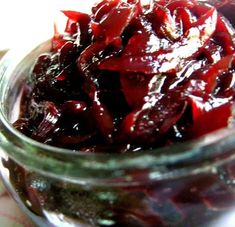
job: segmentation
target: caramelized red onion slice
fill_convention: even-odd
[[[174,43],[169,49],[165,50],[160,50],[154,53],[143,55],[131,56],[111,57],[104,60],[99,64],[99,69],[104,70],[110,70],[124,72],[131,72],[149,74],[171,73],[174,74],[180,71],[186,63],[200,54],[200,49],[205,46],[213,34],[216,28],[217,18],[217,12],[213,7],[205,14],[195,22],[192,26],[184,35],[180,41]]]
[[[16,122],[16,127],[28,134],[33,130],[33,137],[38,140],[46,142],[46,136],[54,145],[59,144],[55,137],[62,138],[66,141],[61,146],[76,147],[82,150],[86,150],[90,147],[94,151],[96,147],[127,147],[126,143],[131,143],[131,147],[140,146],[141,141],[158,146],[158,140],[163,137],[165,141],[174,142],[176,138],[172,134],[175,129],[181,129],[182,141],[194,135],[201,135],[221,127],[226,127],[229,121],[234,94],[234,26],[230,15],[224,14],[224,6],[233,5],[229,0],[224,5],[217,2],[214,6],[193,0],[159,0],[150,5],[142,6],[138,0],[123,1],[119,0],[104,0],[93,7],[91,15],[73,11],[62,11],[68,19],[64,35],[56,32],[52,42],[52,49],[50,53],[40,57],[32,73],[32,80],[35,85],[28,97],[29,106],[34,100],[38,103],[54,103],[59,113],[52,115],[56,125],[53,125],[49,113],[43,115],[41,122],[37,122],[22,115],[22,121]],[[219,113],[223,116],[222,120],[206,130],[199,126],[211,118],[215,118]],[[72,128],[74,124],[79,124],[81,128],[76,132]],[[82,124],[87,130],[82,132]],[[130,141],[121,139],[129,137]]]

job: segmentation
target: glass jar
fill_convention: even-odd
[[[1,146],[0,155],[0,171],[7,189],[23,210],[38,226],[117,226],[176,227],[188,226],[193,227],[205,226],[209,227],[232,226],[235,222],[232,218],[235,211],[235,128],[229,128],[220,130],[207,135],[200,139],[155,150],[129,154],[86,154],[41,144],[23,135],[13,128],[11,124],[18,114],[21,94],[27,89],[25,82],[33,64],[39,54],[50,49],[50,42],[44,42],[33,49],[34,43],[11,51],[3,59],[0,68],[0,129],[0,142]]]

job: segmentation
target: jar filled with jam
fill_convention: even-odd
[[[137,0],[102,0],[93,6],[90,13],[67,10],[61,12],[67,20],[64,33],[59,33],[56,28],[54,37],[35,46],[30,44],[11,51],[5,56],[0,65],[0,120],[1,174],[7,188],[19,205],[38,226],[44,226],[177,227],[187,226],[194,227],[218,227],[231,224],[230,217],[235,213],[235,136],[234,117],[235,83],[235,18],[233,12],[235,4],[232,0],[221,1],[183,0],[157,0],[144,4]]]

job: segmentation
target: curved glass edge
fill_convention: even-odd
[[[16,71],[17,67],[22,67],[22,62],[33,61],[32,52],[35,57],[44,50],[45,52],[45,45],[48,45],[48,41],[36,47],[35,43],[14,50],[10,50],[3,58],[0,63],[0,89],[1,93],[0,112],[0,139],[1,145],[5,152],[17,161],[34,169],[40,166],[43,172],[50,170],[55,174],[62,174],[67,177],[88,176],[99,176],[103,178],[116,175],[118,177],[126,175],[125,170],[133,168],[136,169],[146,169],[159,172],[159,176],[163,177],[164,172],[169,174],[169,169],[173,169],[174,165],[178,171],[181,164],[182,168],[200,162],[198,161],[207,163],[213,159],[213,156],[226,153],[235,150],[235,128],[223,129],[209,134],[196,140],[177,144],[170,147],[159,148],[155,150],[140,152],[142,153],[114,154],[87,154],[54,147],[37,142],[25,136],[13,128],[9,122],[4,111],[4,102],[8,84],[7,81],[12,75]],[[114,169],[116,172],[111,173]]]

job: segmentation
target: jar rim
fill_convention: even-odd
[[[6,151],[10,156],[18,161],[37,169],[41,164],[43,171],[51,170],[57,165],[61,166],[56,174],[67,173],[66,176],[78,176],[76,169],[90,171],[90,172],[101,171],[107,176],[107,172],[114,171],[119,171],[121,177],[122,173],[120,171],[134,169],[145,169],[152,170],[159,173],[169,173],[169,169],[178,169],[179,166],[192,166],[200,162],[207,162],[212,159],[217,155],[224,155],[225,152],[230,152],[235,146],[235,127],[226,128],[210,133],[200,138],[193,140],[180,143],[165,147],[133,153],[118,154],[110,153],[86,153],[52,146],[38,142],[24,135],[15,129],[7,119],[4,109],[4,103],[7,83],[3,83],[10,78],[16,67],[20,65],[24,58],[28,57],[31,52],[35,50],[35,46],[31,44],[28,48],[24,47],[19,50],[10,50],[3,58],[0,63],[0,127],[1,125],[0,140],[2,149]],[[41,45],[36,48],[37,50]]]

